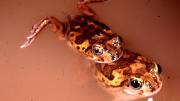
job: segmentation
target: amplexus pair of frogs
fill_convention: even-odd
[[[122,44],[123,42],[121,36],[118,34],[113,32],[107,25],[100,21],[99,21],[98,17],[94,11],[87,4],[107,1],[109,0],[79,0],[77,6],[79,10],[82,14],[74,16],[68,16],[67,21],[61,21],[56,18],[52,16],[42,19],[39,23],[35,24],[30,32],[30,34],[27,38],[26,42],[20,48],[24,48],[30,45],[39,34],[42,29],[48,25],[52,25],[54,34],[56,32],[61,39],[65,39],[69,44],[73,48],[93,62],[93,66],[96,68],[95,73],[96,78],[104,87],[114,89],[120,89],[115,92],[115,94],[123,91],[129,95],[141,97],[147,96],[151,96],[158,92],[162,86],[162,78],[160,77],[161,69],[160,65],[153,61],[137,53],[135,53],[124,48]]]

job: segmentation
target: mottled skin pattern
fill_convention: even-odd
[[[90,3],[94,3],[108,1],[106,0],[79,0],[77,6],[82,15],[72,16],[68,16],[66,21],[63,22],[52,16],[42,19],[39,23],[35,24],[30,32],[30,34],[25,42],[21,47],[22,48],[28,47],[35,39],[39,35],[40,31],[48,25],[52,25],[54,34],[55,32],[59,37],[59,39],[66,39],[70,46],[89,59],[92,60],[92,67],[95,67],[95,76],[97,80],[107,88],[116,89],[119,90],[114,91],[114,95],[118,96],[122,95],[118,92],[123,91],[129,95],[146,96],[150,96],[158,92],[162,85],[162,81],[159,75],[161,71],[160,67],[161,66],[141,55],[124,49],[122,45],[122,40],[120,36],[112,31],[110,28],[99,20],[96,14],[88,5]]]
[[[63,22],[60,21],[56,18],[52,16],[46,18],[42,20],[38,23],[34,25],[31,31],[29,36],[27,37],[27,41],[20,48],[24,48],[30,45],[34,40],[41,30],[46,26],[50,24],[53,26],[53,32],[57,33],[60,39],[66,39],[71,47],[75,49],[80,53],[87,57],[87,58],[96,62],[103,63],[110,63],[117,60],[121,57],[122,53],[122,41],[121,37],[117,34],[112,32],[110,28],[106,25],[98,20],[98,19],[95,13],[92,9],[87,6],[88,5],[86,4],[107,1],[105,0],[80,0],[77,5],[79,10],[82,14],[83,15],[69,16],[67,17],[67,21]]]
[[[71,20],[69,20],[70,30],[67,34],[67,38],[69,41],[71,46],[75,48],[81,53],[82,53],[87,57],[92,60],[95,60],[96,62],[105,63],[109,63],[117,60],[122,55],[122,51],[121,46],[122,42],[121,37],[114,33],[112,33],[111,29],[107,26],[101,22],[91,17],[87,16],[76,16]],[[99,52],[100,50],[95,50],[96,46],[98,49],[101,48],[102,48],[102,53]]]
[[[110,88],[121,88],[127,93],[131,95],[144,96],[149,96],[153,95],[158,92],[161,88],[162,84],[162,80],[160,76],[161,71],[159,65],[143,56],[139,54],[126,50],[124,50],[123,56],[118,60],[112,63],[107,64],[99,63],[93,63],[93,65],[96,69],[95,74],[96,79],[102,83],[105,87]],[[138,80],[141,84],[142,85],[138,88],[135,88],[131,86],[130,81],[132,80]]]

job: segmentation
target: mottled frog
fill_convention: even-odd
[[[112,31],[107,25],[100,21],[99,20],[95,12],[89,7],[88,6],[89,3],[93,3],[107,1],[105,0],[80,0],[77,5],[79,10],[82,14],[83,15],[69,16],[67,18],[68,20],[63,22],[52,16],[46,18],[42,20],[38,23],[34,25],[31,31],[29,36],[27,37],[27,41],[20,48],[24,48],[30,45],[44,27],[50,24],[53,26],[53,32],[57,33],[59,35],[60,39],[65,39],[68,41],[69,45],[76,49],[78,52],[82,54],[89,59],[90,59],[96,62],[103,63],[110,63],[119,59],[122,55],[122,40],[120,36]]]

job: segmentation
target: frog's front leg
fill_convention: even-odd
[[[34,40],[42,29],[46,28],[44,27],[50,24],[52,25],[53,29],[52,29],[54,33],[57,33],[59,37],[59,39],[60,39],[64,38],[65,34],[65,29],[66,31],[65,24],[61,22],[56,18],[52,16],[49,17],[46,17],[46,18],[42,20],[38,23],[34,25],[33,26],[31,32],[30,30],[30,35],[25,38],[28,39],[24,42],[25,43],[21,45],[20,48],[24,48],[29,46]]]
[[[88,16],[89,16],[97,18],[97,17],[96,13],[92,10],[94,9],[92,9],[87,5],[91,3],[95,3],[107,1],[109,0],[80,0],[77,5],[80,12],[85,15]]]

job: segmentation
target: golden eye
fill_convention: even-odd
[[[142,86],[142,82],[137,79],[131,79],[130,82],[131,87],[133,87],[135,89],[140,89]]]
[[[100,56],[98,55],[102,55],[104,50],[102,46],[97,44],[95,44],[92,46],[92,50],[94,54]]]

